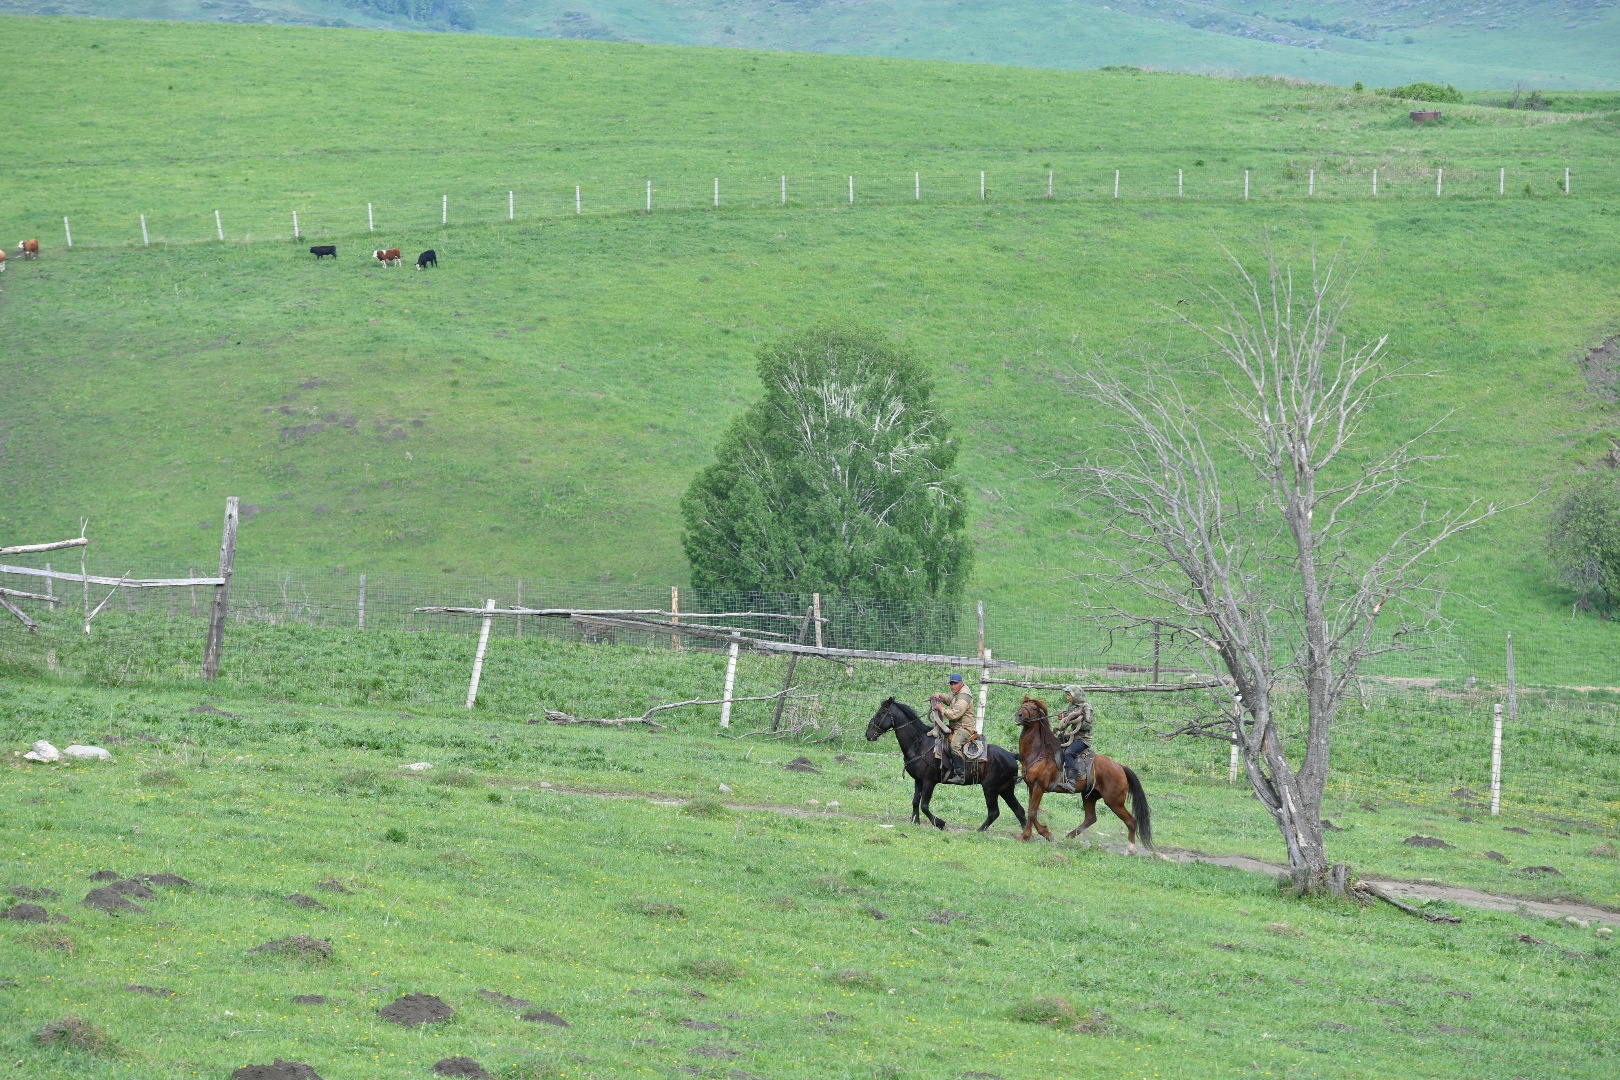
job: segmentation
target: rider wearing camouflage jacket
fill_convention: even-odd
[[[948,697],[942,694],[933,696],[943,724],[949,727],[949,745],[954,754],[960,755],[965,745],[976,733],[976,714],[973,696],[964,686],[962,678],[959,674],[951,677],[951,693]]]

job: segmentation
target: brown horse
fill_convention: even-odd
[[[1019,743],[1019,756],[1030,797],[1025,826],[1019,838],[1028,841],[1033,828],[1049,841],[1052,833],[1037,819],[1042,799],[1059,781],[1061,773],[1061,747],[1049,724],[1047,707],[1044,701],[1025,696],[1014,717],[1022,728]],[[1101,798],[1125,825],[1128,835],[1127,853],[1135,855],[1138,832],[1144,845],[1152,849],[1150,813],[1145,793],[1136,773],[1099,753],[1093,760],[1089,784],[1081,794],[1084,801],[1085,814],[1083,822],[1065,837],[1074,838],[1097,822],[1096,803]],[[1127,792],[1131,798],[1131,810],[1127,810],[1125,804]]]

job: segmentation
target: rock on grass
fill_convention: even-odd
[[[441,1059],[433,1067],[433,1073],[442,1076],[468,1078],[475,1080],[491,1080],[490,1076],[475,1059],[464,1056],[458,1056]]]
[[[248,950],[250,954],[263,954],[293,957],[300,960],[309,960],[322,961],[331,959],[334,953],[334,947],[330,941],[305,935],[295,935],[290,937],[267,942]]]
[[[435,995],[412,993],[404,996],[377,1011],[380,1018],[406,1026],[418,1026],[423,1024],[443,1022],[454,1015],[454,1010]]]
[[[93,1024],[76,1016],[68,1016],[45,1024],[36,1035],[35,1041],[42,1046],[59,1046],[96,1053],[105,1053],[111,1049],[112,1041],[107,1032]]]

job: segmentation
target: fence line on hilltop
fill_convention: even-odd
[[[1354,160],[1352,155],[1300,155],[1323,165],[1286,164],[1267,168],[1211,167],[1201,161],[1122,164],[1078,172],[1053,169],[823,173],[735,176],[570,180],[559,176],[540,182],[467,185],[423,196],[412,210],[399,198],[390,202],[289,199],[283,210],[231,208],[228,203],[181,212],[133,209],[116,219],[108,214],[76,216],[68,206],[60,224],[67,247],[107,248],[323,240],[364,236],[407,239],[454,225],[535,224],[569,216],[645,215],[665,212],[829,208],[857,206],[1032,206],[1082,202],[1339,200],[1344,201],[1503,200],[1528,196],[1571,198],[1620,196],[1620,175],[1609,161],[1540,166],[1455,162],[1432,167],[1380,158],[1377,166]],[[24,229],[45,232],[42,221]]]

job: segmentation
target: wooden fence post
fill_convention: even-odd
[[[728,661],[722,703],[720,727],[729,728],[737,662],[739,653],[739,642],[735,639],[740,638],[740,632],[732,632],[733,640],[729,648]]]
[[[978,645],[977,650],[980,657],[985,656],[985,606],[984,601],[977,601],[977,635]]]
[[[812,607],[815,626],[815,637],[817,649],[823,647],[823,635],[821,615],[821,598],[819,592],[813,595],[813,603]]]
[[[366,587],[367,582],[366,573],[360,573],[358,585],[357,626],[359,631],[364,631],[365,625]]]
[[[789,657],[787,672],[782,692],[778,700],[771,730],[775,731],[779,730],[781,720],[787,696],[791,689],[799,654],[793,652]],[[801,626],[797,639],[797,644],[804,645],[813,616],[813,609],[807,609],[806,617]]]
[[[199,617],[200,613],[199,609],[197,589],[195,585],[190,586],[192,614],[194,618]],[[198,577],[196,567],[189,568],[189,577],[194,578]]]
[[[988,684],[987,679],[990,662],[993,658],[991,649],[985,647],[982,651],[981,676],[979,691],[979,706],[976,721],[976,731],[982,735],[987,702]]]
[[[216,678],[221,659],[225,624],[228,612],[228,604],[239,518],[239,498],[233,496],[227,498],[220,556],[219,573],[221,584],[215,587],[202,668],[202,678],[210,682]]]
[[[51,578],[46,577],[46,592],[47,596],[52,598],[49,601],[49,607],[53,610],[57,607],[54,595],[53,582]],[[45,568],[48,573],[52,570],[52,566],[50,562],[46,562]]]
[[[480,681],[488,641],[493,620],[487,614],[483,619],[473,665],[470,683],[465,705],[469,710],[474,708]],[[495,600],[491,598],[486,600],[485,611],[492,611],[495,606]]]
[[[1500,805],[1500,783],[1502,736],[1503,723],[1501,703],[1496,703],[1494,707],[1494,724],[1491,767],[1491,805],[1490,812],[1492,816],[1498,816]]]
[[[675,624],[679,625],[679,586],[671,586],[671,598],[670,602],[671,620]],[[671,648],[678,651],[681,647],[680,635],[676,634],[671,636]]]

